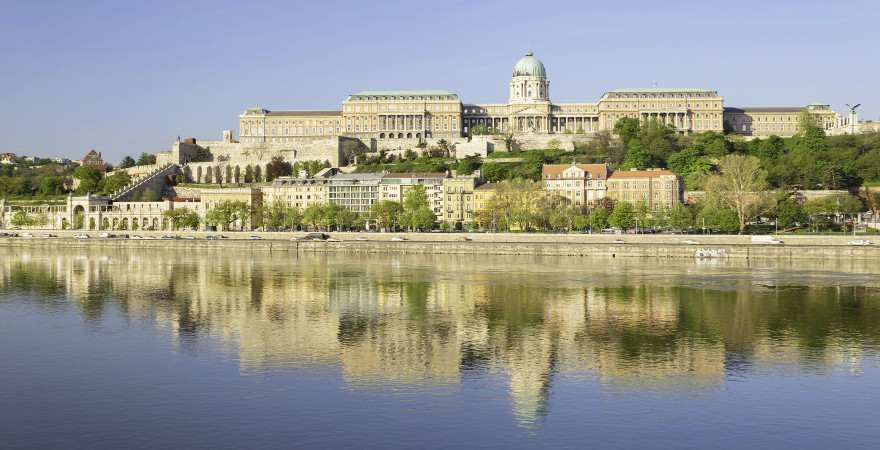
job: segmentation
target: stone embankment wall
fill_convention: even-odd
[[[342,252],[365,253],[507,255],[578,256],[620,258],[632,257],[649,258],[684,258],[706,260],[736,259],[740,260],[777,259],[793,260],[802,259],[853,260],[880,264],[880,246],[852,246],[847,244],[851,237],[839,236],[781,236],[786,245],[751,244],[749,236],[627,236],[529,234],[493,234],[417,233],[405,234],[407,241],[391,241],[395,234],[381,233],[331,233],[338,242],[290,241],[291,236],[300,236],[304,233],[258,233],[263,240],[248,240],[249,234],[228,233],[229,240],[145,240],[101,239],[94,236],[87,240],[69,239],[74,233],[58,232],[59,238],[0,238],[0,253],[3,247],[125,248],[188,249],[227,249],[235,251],[302,252]],[[211,233],[180,232],[179,235],[201,237]],[[147,236],[161,233],[142,232],[137,234]],[[692,239],[695,243],[684,243],[684,239]]]

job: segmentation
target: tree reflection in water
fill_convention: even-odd
[[[722,385],[728,377],[747,376],[755,367],[790,366],[818,371],[840,366],[859,371],[863,356],[876,353],[880,335],[880,304],[874,279],[880,267],[802,263],[796,270],[773,262],[757,269],[730,263],[701,266],[684,260],[658,267],[657,260],[593,260],[576,258],[500,257],[390,255],[239,255],[210,251],[192,253],[104,251],[88,253],[10,249],[0,264],[0,300],[37,302],[49,312],[76,308],[85,321],[97,327],[110,309],[132,320],[146,320],[175,334],[182,348],[196,353],[198,340],[214,339],[238,357],[243,373],[293,369],[310,365],[337,366],[351,387],[390,383],[457,384],[464,375],[491,371],[506,375],[515,416],[524,426],[538,425],[545,414],[554,378],[562,374],[587,374],[610,387],[626,389],[704,389]]]

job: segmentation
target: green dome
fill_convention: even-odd
[[[546,78],[546,71],[542,62],[533,56],[533,53],[530,51],[523,57],[518,60],[513,71],[513,76],[533,76],[542,78]]]

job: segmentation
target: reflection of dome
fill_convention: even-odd
[[[518,60],[513,71],[513,76],[533,76],[542,78],[546,78],[546,71],[544,65],[540,60],[533,56],[533,54],[530,50],[526,55]]]

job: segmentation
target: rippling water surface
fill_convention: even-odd
[[[535,448],[880,448],[880,277],[880,263],[828,262],[709,263],[669,260],[389,255],[271,255],[216,251],[60,251],[3,249],[0,255],[0,448]]]

